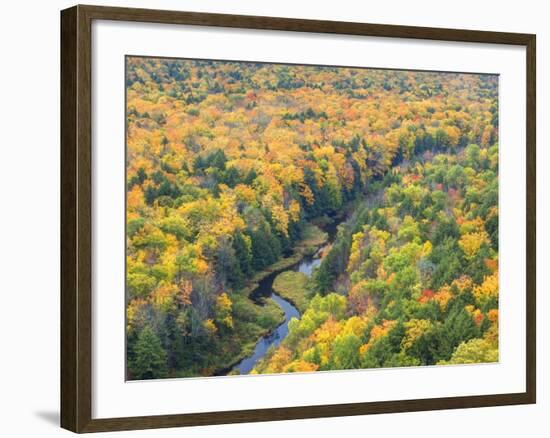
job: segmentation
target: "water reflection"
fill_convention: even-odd
[[[281,308],[284,312],[285,318],[284,322],[271,333],[260,338],[256,345],[252,355],[244,359],[232,368],[242,374],[249,374],[259,360],[263,358],[271,346],[277,347],[288,334],[288,324],[292,318],[300,318],[300,313],[292,304],[281,297],[274,292],[272,287],[274,279],[280,272],[274,272],[259,282],[258,288],[249,296],[253,301],[260,305],[264,304],[265,299],[270,298],[274,300]],[[329,235],[329,242],[318,249],[316,253],[311,256],[307,256],[291,269],[305,274],[310,278],[314,271],[321,263],[325,251],[331,244],[336,234],[337,224],[333,223],[325,228]]]
[[[277,347],[288,334],[288,324],[291,318],[299,318],[300,316],[299,311],[287,301],[276,294],[272,293],[271,297],[283,310],[285,314],[285,321],[276,330],[260,339],[256,345],[253,354],[249,357],[243,359],[240,363],[236,365],[234,369],[239,371],[240,374],[248,374],[254,367],[257,361],[262,358],[271,346]]]

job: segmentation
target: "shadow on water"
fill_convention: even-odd
[[[324,250],[331,245],[336,235],[339,223],[341,223],[337,220],[333,220],[333,221],[327,224],[323,228],[323,230],[328,233],[328,239],[326,243],[317,250],[314,255],[304,257],[301,262],[294,267],[293,270],[299,272],[306,274],[309,277],[311,277],[315,269],[321,265]]]
[[[271,346],[277,347],[288,334],[288,324],[292,318],[300,318],[300,313],[294,306],[284,299],[272,292],[271,286],[273,282],[274,276],[270,275],[266,280],[270,277],[269,286],[271,293],[269,297],[275,301],[281,308],[284,312],[285,318],[284,322],[280,325],[272,332],[260,338],[256,345],[252,355],[244,359],[233,368],[241,374],[247,374],[253,369],[255,365],[267,352]],[[253,299],[256,303],[259,298],[255,293],[261,288],[262,284],[260,282],[260,285],[253,295],[256,295]]]
[[[277,347],[288,334],[288,324],[292,318],[300,318],[300,314],[297,308],[274,292],[272,287],[274,279],[281,272],[274,272],[263,279],[249,297],[257,304],[264,305],[266,299],[271,298],[279,305],[284,312],[285,318],[284,322],[273,331],[259,339],[252,354],[232,368],[240,374],[248,374],[253,369],[257,362],[265,356],[270,347]],[[287,269],[302,272],[310,278],[314,271],[321,263],[324,249],[332,243],[337,232],[338,221],[335,221],[322,228],[328,233],[329,237],[328,242],[319,248],[314,255],[304,257],[299,263]]]

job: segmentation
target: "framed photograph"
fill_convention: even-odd
[[[76,6],[61,13],[61,424],[75,433],[536,403],[535,339],[535,35],[480,31],[88,6]]]

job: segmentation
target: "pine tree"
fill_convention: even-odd
[[[166,377],[168,371],[167,366],[167,355],[162,345],[160,340],[149,325],[146,325],[140,333],[134,348],[134,357],[130,365],[130,370],[134,379],[153,379]]]

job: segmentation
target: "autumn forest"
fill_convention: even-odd
[[[128,380],[272,373],[308,372],[371,368],[498,362],[498,77],[493,75],[137,57],[126,57],[126,243],[126,375]]]

